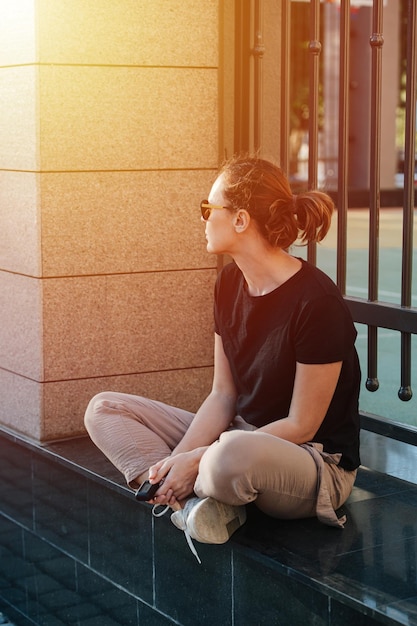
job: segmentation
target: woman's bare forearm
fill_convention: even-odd
[[[181,441],[173,451],[173,455],[177,454],[181,452],[186,452],[200,448],[204,449],[216,440],[229,426],[235,416],[235,397],[213,390],[203,403],[197,412],[189,428]]]

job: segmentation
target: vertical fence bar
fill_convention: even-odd
[[[262,112],[263,108],[262,87],[262,61],[265,50],[263,42],[262,27],[263,29],[262,18],[262,0],[255,0],[254,15],[254,29],[255,31],[253,56],[254,54],[254,147],[257,152],[260,149],[262,141]]]
[[[236,34],[235,53],[235,92],[236,94],[235,103],[234,153],[251,150],[250,133],[250,79],[249,74],[250,56],[250,14],[249,7],[238,0],[235,0],[235,30]]]
[[[372,55],[371,84],[371,131],[370,178],[370,208],[369,241],[368,299],[372,302],[378,300],[379,250],[379,228],[380,192],[381,109],[382,63],[382,53],[383,39],[382,30],[383,8],[383,0],[373,0],[372,34],[370,40]],[[377,376],[377,365],[378,339],[376,326],[368,326],[368,374],[366,386],[369,391],[376,391],[380,385]]]
[[[319,98],[319,86],[320,82],[319,69],[319,64],[321,48],[320,37],[320,0],[311,0],[310,9],[310,39],[309,46],[310,60],[309,83],[309,149],[308,172],[308,183],[309,189],[316,189],[318,186],[318,158]],[[316,264],[317,257],[316,246],[315,242],[308,245],[308,258],[309,262]]]
[[[291,4],[290,0],[282,0],[281,17],[281,62],[282,80],[281,97],[280,104],[281,108],[280,115],[280,160],[282,168],[286,173],[289,173],[289,148],[290,126],[290,62],[291,20]]]
[[[416,59],[417,49],[416,41],[417,21],[417,12],[415,0],[408,0],[407,13],[407,63],[405,141],[404,180],[403,227],[402,255],[401,307],[410,307],[412,302],[412,272],[413,238],[414,199],[414,181],[416,136],[416,87],[417,83],[416,74],[417,63]],[[404,401],[410,400],[412,396],[411,381],[411,334],[402,332],[401,337],[401,384],[398,394],[399,398]]]
[[[350,0],[341,0],[340,15],[340,48],[339,69],[340,73],[339,90],[338,165],[338,192],[337,215],[337,283],[342,293],[346,295],[347,245],[347,220],[348,198],[348,163],[349,141],[349,72],[350,8]]]
[[[371,87],[371,122],[370,135],[371,139],[370,168],[370,222],[369,245],[369,265],[368,296],[370,301],[378,300],[379,230],[380,192],[380,162],[381,140],[381,97],[382,75],[382,54],[383,38],[382,34],[383,0],[373,0],[373,32],[370,38],[372,54]]]

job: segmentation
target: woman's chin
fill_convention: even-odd
[[[207,241],[206,249],[208,253],[220,255],[221,254],[228,254],[228,250],[223,246],[217,245],[213,242]]]

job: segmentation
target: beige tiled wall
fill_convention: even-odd
[[[39,14],[39,37],[38,46],[40,63],[46,63],[71,64],[173,67],[218,67],[218,0],[118,0],[38,0]]]
[[[177,369],[211,365],[211,341],[214,333],[211,318],[212,271],[183,270],[176,272],[155,272],[45,280],[43,292],[44,352],[44,370],[46,380],[56,380],[85,378]]]
[[[83,434],[83,413],[90,396],[106,388],[148,395],[195,410],[209,388],[212,365],[212,295],[217,260],[207,254],[198,209],[199,200],[208,193],[218,162],[218,1],[112,0],[2,0],[0,7],[0,345],[0,423],[41,441]]]
[[[218,151],[216,126],[217,114],[216,100],[217,72],[211,68],[176,68],[69,66],[41,66],[39,74],[40,88],[41,165],[43,170],[64,171],[162,169],[189,169],[215,165]]]
[[[39,174],[32,172],[6,171],[0,171],[0,269],[6,271],[29,276],[41,276],[41,252],[39,244],[40,220],[39,197]]]
[[[1,108],[0,123],[0,169],[8,171],[36,171],[38,167],[38,136],[39,132],[38,123],[38,72],[35,66],[2,67],[0,62],[0,89],[1,97],[0,104]],[[0,19],[0,33],[3,29],[3,24]],[[0,12],[2,7],[0,2]]]
[[[203,229],[199,216],[198,206],[202,195],[207,194],[213,174],[204,170],[186,171],[179,170],[165,171],[153,171],[115,172],[71,172],[42,174],[41,196],[42,200],[42,263],[44,276],[108,274],[166,270],[196,269],[213,265],[213,260],[205,251]]]

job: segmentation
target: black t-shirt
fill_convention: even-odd
[[[319,364],[343,361],[342,369],[334,395],[326,415],[313,440],[323,444],[325,452],[343,454],[339,465],[348,470],[356,469],[360,463],[359,454],[359,420],[358,403],[360,384],[360,368],[355,346],[356,332],[351,315],[337,287],[325,273],[303,260],[301,269],[286,282],[266,295],[255,297],[249,295],[244,277],[235,263],[227,264],[218,276],[215,289],[215,331],[221,336],[238,394],[236,413],[249,423],[258,427],[288,416],[293,391],[296,363]]]

